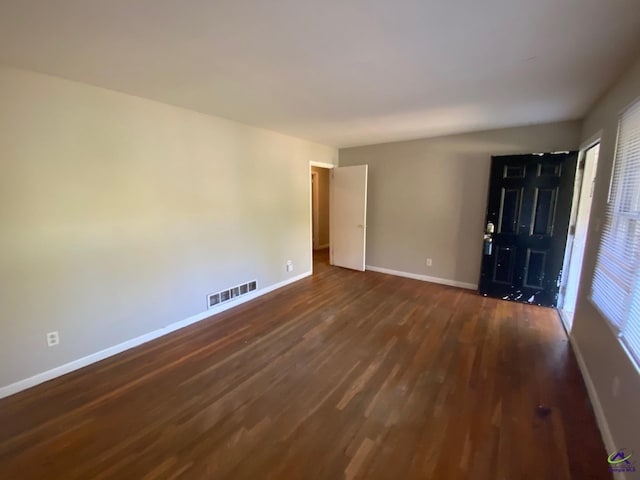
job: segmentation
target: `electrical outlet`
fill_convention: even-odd
[[[47,344],[50,348],[51,347],[58,345],[60,341],[59,337],[59,333],[57,331],[46,333],[46,338]]]
[[[432,260],[431,258],[427,258],[426,261],[426,265],[427,267],[431,267],[432,265]]]
[[[286,271],[288,272],[292,272],[293,270],[293,262],[290,260],[288,260],[286,264]]]

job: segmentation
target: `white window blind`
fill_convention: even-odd
[[[640,100],[626,110],[619,119],[616,153],[610,186],[606,214],[592,287],[592,300],[618,332],[620,337],[633,357],[640,365]]]

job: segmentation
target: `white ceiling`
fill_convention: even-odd
[[[374,143],[507,126],[580,118],[640,50],[640,0],[143,0],[0,0],[0,62],[72,79],[216,115],[338,147]]]

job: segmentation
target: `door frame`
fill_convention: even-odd
[[[309,198],[309,232],[310,236],[309,255],[309,259],[312,272],[313,270],[313,254],[314,250],[313,211],[313,191],[311,183],[312,175],[312,167],[326,168],[330,170],[338,166],[337,164],[327,163],[325,162],[309,161],[308,172]],[[329,236],[330,247],[332,243],[332,232],[330,229]]]
[[[575,263],[576,258],[573,258],[575,253],[574,249],[575,245],[575,232],[578,227],[577,222],[580,209],[586,207],[582,203],[583,199],[581,194],[585,179],[585,173],[587,169],[587,152],[598,145],[602,144],[602,131],[599,131],[586,142],[581,145],[579,149],[578,165],[576,173],[576,178],[574,186],[574,195],[570,218],[570,230],[572,225],[574,230],[573,235],[569,235],[566,242],[559,298],[557,309],[565,329],[569,335],[573,322],[573,313],[575,313],[575,304],[573,307],[574,312],[569,312],[565,307],[565,303],[567,299],[565,295],[568,281],[573,268],[579,268],[580,272],[575,297],[577,302],[582,277],[585,251],[579,260],[579,264]],[[596,164],[593,169],[591,181],[595,183],[597,175],[597,169],[599,158],[601,152],[595,160]],[[590,210],[593,205],[593,185],[591,195],[588,200]],[[587,227],[586,236],[584,242],[586,244],[588,240],[589,232]],[[587,226],[589,225],[591,218],[591,214],[586,218]],[[584,161],[584,167],[580,170],[580,166]]]

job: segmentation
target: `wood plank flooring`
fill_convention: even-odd
[[[0,401],[0,479],[369,479],[580,480],[608,478],[606,455],[576,362],[556,315],[552,310],[480,297],[473,292],[370,272],[355,272],[327,266],[320,260],[314,276],[165,337],[14,396]]]

